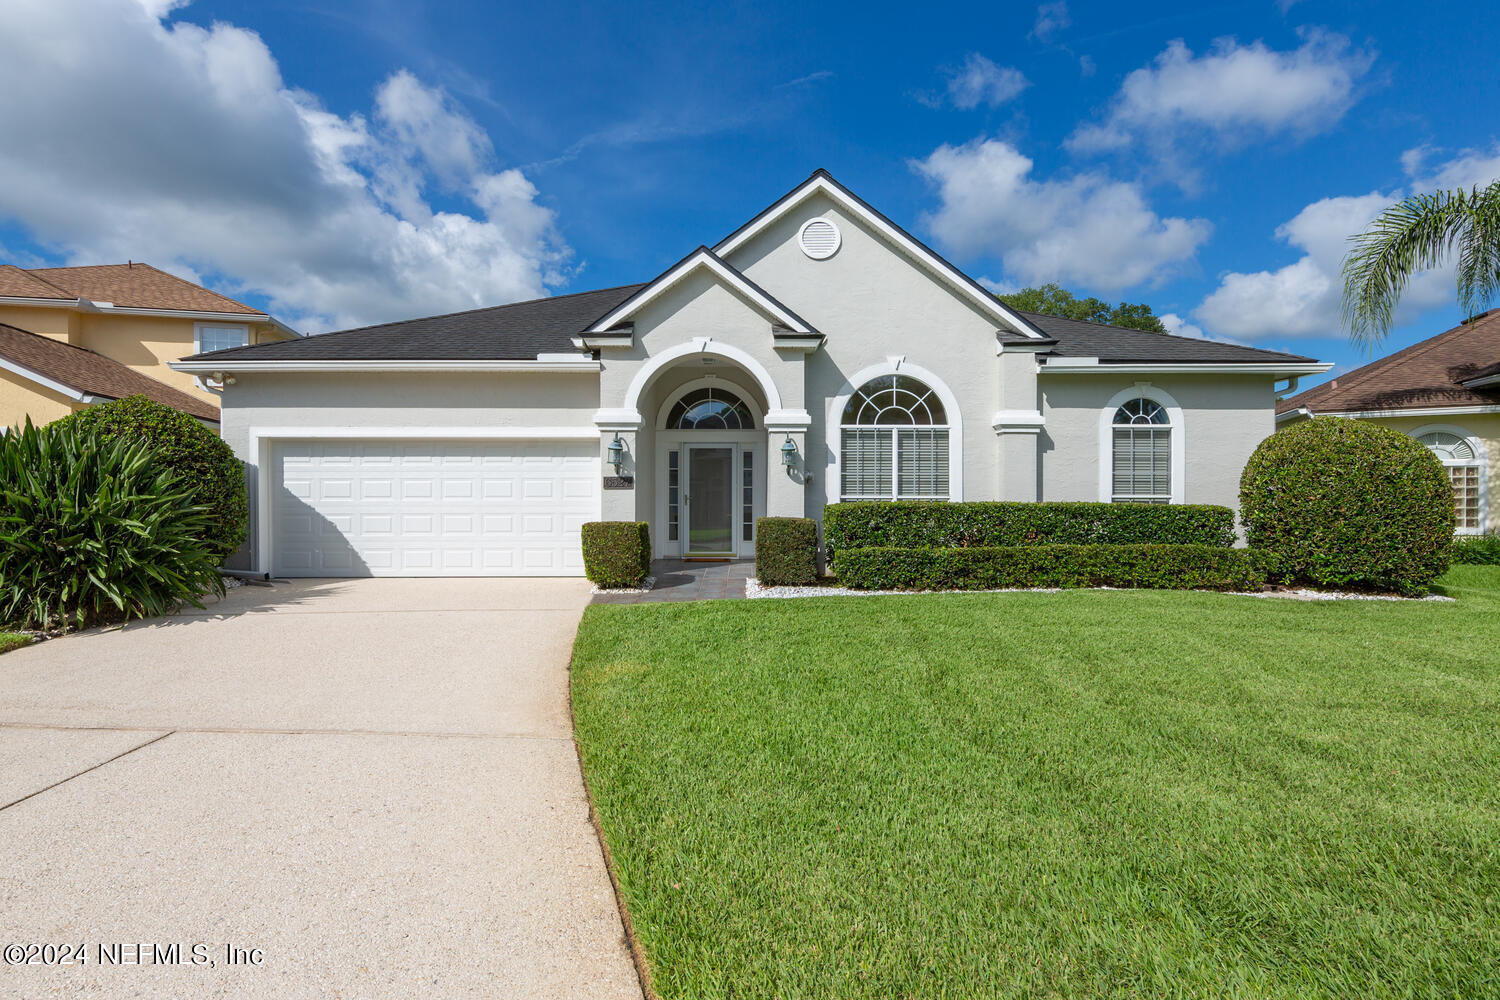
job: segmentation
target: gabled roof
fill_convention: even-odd
[[[1059,357],[1097,357],[1102,364],[1147,363],[1206,363],[1210,364],[1257,363],[1315,363],[1314,359],[1298,355],[1200,339],[1113,326],[1018,310],[1021,314],[1058,343],[1048,354]]]
[[[541,353],[563,352],[578,353],[571,340],[592,321],[646,286],[635,284],[327,333],[300,339],[204,353],[191,360],[235,361],[464,360],[534,360]]]
[[[1316,413],[1333,413],[1500,405],[1500,386],[1468,385],[1500,370],[1500,309],[1492,309],[1479,317],[1279,402],[1277,412],[1289,412],[1304,408]]]
[[[989,291],[836,180],[826,170],[819,168],[806,180],[733,232],[713,248],[720,257],[727,257],[749,240],[812,196],[822,194],[881,234],[905,254],[982,311],[987,312],[1006,328],[1036,339],[1044,339],[1045,335],[1025,319],[1021,314],[998,300]]]
[[[86,397],[116,399],[138,394],[201,419],[217,422],[220,417],[218,409],[208,400],[200,399],[137,372],[117,362],[88,350],[0,323],[0,367],[28,379],[81,400]]]
[[[71,300],[80,298],[121,308],[264,315],[261,311],[144,263],[131,262],[126,264],[30,269],[21,269],[7,264],[0,268],[0,296],[9,296]]]
[[[721,282],[735,290],[777,321],[778,325],[795,334],[816,335],[817,331],[797,314],[705,246],[700,246],[667,270],[591,323],[584,332],[588,334],[604,334],[627,320],[650,302],[688,276],[699,271],[707,271]]]

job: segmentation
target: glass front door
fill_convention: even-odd
[[[735,448],[731,446],[688,446],[687,451],[687,538],[686,553],[691,554],[732,554],[734,550],[734,531],[736,504]]]

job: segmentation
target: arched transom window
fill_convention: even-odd
[[[943,404],[931,387],[910,376],[892,374],[878,376],[861,386],[850,398],[841,417],[841,472],[840,495],[843,500],[949,499],[949,424]]]
[[[685,393],[671,408],[666,423],[667,429],[691,430],[753,430],[755,425],[751,411],[735,393],[720,388],[706,387]]]
[[[1172,497],[1171,468],[1171,435],[1173,431],[1166,408],[1154,400],[1140,396],[1117,407],[1112,419],[1112,476],[1111,499],[1115,502],[1169,503]]]
[[[1434,431],[1417,436],[1417,440],[1432,451],[1445,467],[1449,475],[1454,497],[1456,521],[1455,530],[1461,534],[1476,534],[1484,531],[1484,512],[1481,497],[1481,490],[1484,461],[1470,440],[1448,431]]]

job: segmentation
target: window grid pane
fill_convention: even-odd
[[[1448,466],[1454,497],[1456,522],[1455,528],[1458,533],[1477,533],[1481,526],[1479,495],[1479,467],[1476,465]]]
[[[679,494],[680,490],[679,473],[679,451],[669,451],[668,460],[668,540],[675,541],[679,539]]]
[[[753,452],[747,449],[743,452],[742,488],[742,539],[747,542],[752,541],[754,524],[753,509]]]
[[[198,328],[200,353],[247,346],[249,337],[247,329],[235,327],[217,327],[203,326]]]
[[[863,428],[845,428],[842,433],[841,496],[848,500],[867,499],[893,499],[892,431],[887,429]]]
[[[1134,424],[1126,427],[1115,426],[1113,434],[1113,459],[1112,498],[1117,501],[1169,502],[1171,494],[1170,471],[1170,429],[1145,424]]]

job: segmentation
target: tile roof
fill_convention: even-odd
[[[644,286],[636,284],[347,330],[298,339],[194,355],[193,360],[533,360],[538,353],[578,352],[571,339]]]
[[[219,410],[210,401],[198,398],[160,382],[94,352],[0,323],[0,357],[38,374],[82,393],[116,399],[137,393],[202,419],[218,422],[220,418]]]
[[[194,360],[527,360],[541,353],[576,351],[571,339],[646,286],[636,284],[324,334],[297,340],[230,349],[194,356]],[[1177,336],[1107,326],[1028,312],[1021,314],[1050,338],[1044,342],[1009,333],[1001,338],[1011,342],[1048,345],[1052,353],[1065,356],[1098,356],[1102,362],[1221,363],[1309,362],[1313,359],[1291,354]]]
[[[125,264],[31,269],[24,273],[48,283],[66,293],[65,297],[112,303],[117,307],[212,312],[257,314],[261,311],[147,264],[133,262]]]
[[[1441,408],[1482,405],[1500,405],[1500,387],[1468,388],[1461,383],[1500,371],[1500,309],[1492,309],[1479,317],[1280,402],[1276,410],[1286,412],[1304,408],[1323,413],[1412,408]]]

